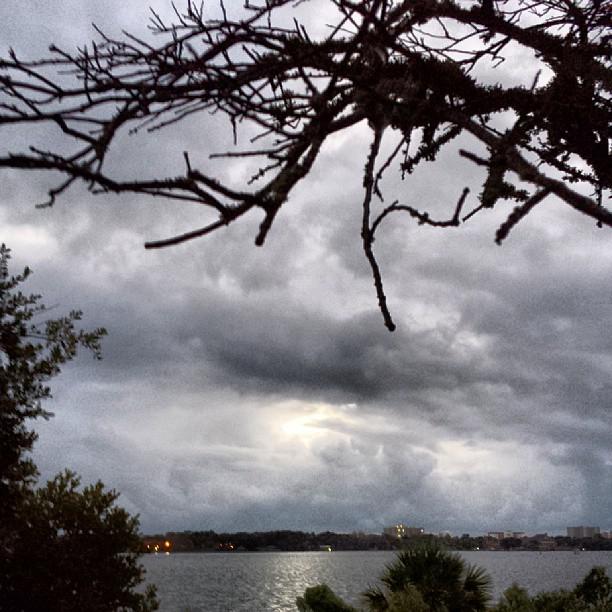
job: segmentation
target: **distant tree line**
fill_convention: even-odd
[[[450,550],[498,549],[503,550],[540,550],[545,549],[568,550],[580,549],[587,550],[612,550],[612,540],[604,538],[599,535],[591,538],[572,538],[565,536],[548,536],[548,534],[539,534],[523,538],[511,537],[503,538],[498,540],[494,538],[485,536],[472,537],[464,535],[460,537],[454,537],[449,535],[441,537],[432,535],[421,537],[425,541],[437,541]]]
[[[169,532],[163,535],[147,536],[146,540],[157,539],[161,542],[170,540],[173,552],[203,551],[264,551],[269,550],[292,551],[318,551],[330,546],[332,550],[399,550],[409,547],[428,545],[440,545],[449,550],[470,550],[495,548],[502,550],[541,550],[544,545],[557,549],[612,550],[612,541],[600,537],[581,539],[570,538],[563,536],[549,537],[544,534],[527,538],[506,538],[499,540],[494,540],[485,536],[472,537],[465,535],[458,537],[429,534],[404,538],[398,538],[383,534],[367,534],[362,532],[338,533],[327,531],[318,533],[288,530],[278,530],[263,532],[216,532],[212,530],[202,531]]]
[[[400,547],[398,539],[376,534],[354,533],[336,533],[328,531],[319,533],[287,530],[278,530],[266,532],[238,532],[234,533],[209,531],[190,531],[178,533],[168,533],[162,536],[152,536],[160,539],[167,538],[172,542],[172,551],[229,551],[233,550],[254,551],[270,550],[291,551],[316,551],[330,546],[333,550],[392,550]]]
[[[598,535],[592,538],[582,538],[578,539],[562,536],[558,536],[554,538],[559,548],[578,548],[586,550],[612,550],[612,539],[607,539]]]

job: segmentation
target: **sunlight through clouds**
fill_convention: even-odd
[[[285,405],[280,410],[289,409],[293,414],[286,420],[282,421],[283,417],[280,417],[281,421],[280,430],[281,436],[290,440],[296,439],[306,447],[310,447],[313,441],[320,438],[347,437],[347,433],[339,430],[339,426],[349,426],[356,421],[348,416],[342,408],[338,408],[325,404],[305,404],[299,405],[291,404]]]
[[[34,266],[38,261],[47,259],[56,256],[60,248],[59,240],[53,233],[43,226],[28,223],[18,224],[13,224],[8,221],[8,215],[7,211],[0,208],[0,225],[4,233],[0,237],[0,242],[11,239],[6,245],[13,251],[15,258],[19,261],[23,261],[25,265]],[[27,258],[23,256],[27,253]]]

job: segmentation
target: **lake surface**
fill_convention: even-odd
[[[326,582],[335,592],[353,605],[360,605],[359,594],[370,585],[374,584],[386,565],[394,560],[396,553],[391,551],[370,552],[232,553],[184,553],[168,555],[146,555],[141,560],[147,571],[147,581],[157,584],[161,612],[296,612],[295,600],[307,587]],[[612,551],[582,552],[505,552],[476,551],[459,553],[470,563],[487,569],[493,580],[493,593],[495,600],[513,581],[528,589],[530,593],[564,587],[571,588],[595,565],[604,566],[612,577]]]

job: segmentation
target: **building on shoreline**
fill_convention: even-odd
[[[391,526],[383,528],[383,534],[391,537],[400,538],[407,538],[419,536],[424,535],[424,529],[420,527],[411,527],[407,526],[402,523],[398,523],[398,524]]]
[[[583,538],[592,538],[595,536],[600,534],[600,527],[584,526],[575,526],[573,527],[567,527],[567,537],[578,539]]]
[[[519,539],[523,539],[527,538],[527,534],[523,531],[489,531],[486,537],[501,540],[509,538]]]

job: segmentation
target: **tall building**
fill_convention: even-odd
[[[419,536],[424,534],[424,528],[418,527],[407,527],[406,530],[406,536],[408,537],[412,537]]]
[[[401,523],[388,527],[383,527],[383,535],[388,535],[388,536],[400,538],[405,537],[405,533],[406,527]]]
[[[586,538],[591,538],[595,536],[600,534],[600,527],[582,526],[576,526],[574,527],[567,527],[567,536],[571,538],[577,538],[575,539]]]
[[[422,535],[424,534],[424,529],[415,527],[409,527],[401,523],[388,527],[385,527],[382,534],[392,536],[390,537],[405,538],[412,537]]]

